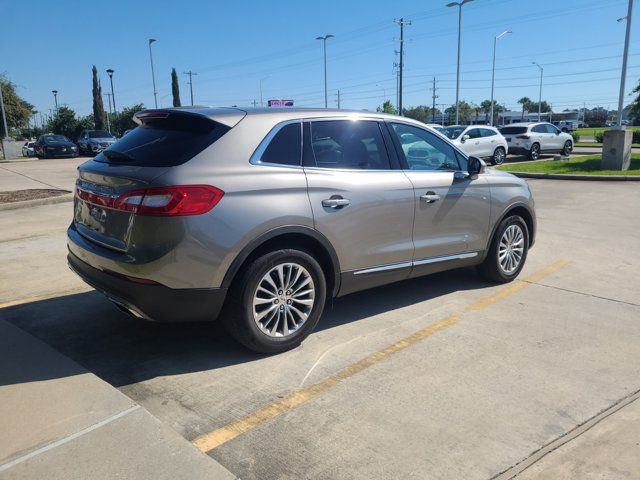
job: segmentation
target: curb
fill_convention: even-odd
[[[564,180],[598,181],[640,181],[640,175],[630,175],[626,176],[622,175],[618,176],[610,175],[612,176],[602,175],[584,175],[562,174],[547,174],[531,173],[506,171],[507,172],[520,178],[539,179]]]
[[[74,193],[68,193],[66,194],[47,198],[30,200],[0,204],[0,211],[4,211],[37,206],[48,205],[69,202],[73,201],[74,197]]]

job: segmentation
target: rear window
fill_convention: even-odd
[[[500,129],[500,133],[504,135],[517,134],[522,134],[527,132],[527,127],[504,127]]]
[[[185,163],[223,136],[231,128],[204,117],[197,118],[193,115],[169,115],[168,117],[148,120],[142,125],[127,134],[97,156],[94,160],[111,164],[122,164],[146,167],[171,167]]]

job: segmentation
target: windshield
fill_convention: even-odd
[[[46,143],[59,142],[69,142],[68,138],[62,135],[51,135],[43,137],[43,141]]]
[[[107,131],[101,130],[94,130],[96,131],[92,131],[88,132],[89,139],[90,138],[113,138],[112,134]]]
[[[455,139],[459,137],[466,128],[467,127],[459,126],[453,126],[451,127],[447,127],[442,129],[441,132],[443,134],[450,139]]]

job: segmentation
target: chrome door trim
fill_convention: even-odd
[[[359,275],[364,274],[381,272],[403,268],[412,267],[441,262],[464,259],[473,258],[478,256],[478,252],[469,252],[465,253],[420,259],[410,262],[404,262],[379,266],[364,269],[355,271],[353,275]]]
[[[253,165],[260,165],[278,167],[302,169],[303,142],[302,119],[292,119],[277,123],[269,132],[260,143],[250,158],[249,163]],[[291,124],[296,124],[297,122],[300,126],[301,131],[300,134],[301,141],[300,148],[300,157],[298,165],[289,165],[267,162],[263,162],[260,160],[266,149],[278,132],[284,127]]]

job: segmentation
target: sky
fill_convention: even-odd
[[[194,104],[216,106],[248,106],[260,101],[260,83],[263,88],[263,99],[293,99],[297,106],[324,107],[322,42],[316,36],[334,34],[327,42],[329,107],[335,107],[339,89],[342,108],[375,110],[387,97],[395,104],[396,77],[393,66],[399,46],[399,27],[393,20],[401,17],[412,22],[405,26],[404,107],[432,104],[432,80],[436,78],[436,103],[443,109],[454,103],[458,22],[457,8],[446,8],[447,0],[422,0],[226,1],[216,0],[150,1],[0,0],[0,71],[18,86],[18,94],[46,115],[54,106],[53,89],[58,90],[58,102],[83,115],[91,112],[91,67],[97,65],[104,93],[111,92],[106,69],[113,68],[116,109],[139,103],[154,107],[148,38],[158,40],[152,45],[159,106],[171,106],[170,68],[175,67],[179,75],[182,104],[190,104],[188,78],[183,72],[193,70]],[[495,99],[510,109],[520,110],[517,100],[525,95],[537,101],[540,71],[532,62],[544,66],[543,96],[556,111],[583,106],[616,109],[626,25],[615,20],[626,15],[628,0],[476,0],[463,6],[462,27],[460,98],[476,104],[490,97],[493,38],[508,28],[513,31],[497,42]],[[630,93],[640,76],[640,15],[636,4],[631,39],[626,93]]]

